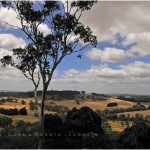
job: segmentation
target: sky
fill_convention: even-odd
[[[94,5],[91,10],[83,14],[81,20],[84,24],[89,26],[97,37],[98,41],[97,48],[89,47],[82,52],[82,59],[78,59],[76,54],[66,57],[58,67],[55,72],[52,81],[49,86],[49,90],[83,90],[87,92],[108,93],[118,93],[122,94],[126,93],[131,94],[150,94],[150,23],[150,2],[139,1],[135,2],[104,1],[99,2]],[[12,48],[24,47],[28,41],[24,33],[3,23],[0,23],[0,59],[5,55],[12,55]],[[4,68],[0,67],[0,90],[17,91],[28,91],[33,90],[32,82],[25,78],[20,71],[14,68]],[[19,23],[14,12],[10,8],[9,12],[6,8],[0,8],[0,20],[6,21],[13,25],[19,25]],[[50,33],[50,30],[46,24],[40,24],[39,30],[46,34]]]

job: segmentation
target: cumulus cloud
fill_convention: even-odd
[[[124,39],[123,45],[128,45],[133,43],[137,43],[131,48],[130,52],[134,53],[138,53],[141,57],[142,56],[150,55],[150,41],[149,43],[150,39],[150,32],[145,32],[141,33],[131,33],[127,35],[125,41]]]
[[[89,69],[85,71],[81,71],[73,69],[66,71],[62,77],[61,81],[74,83],[74,82],[78,83],[82,83],[82,84],[87,83],[99,83],[118,84],[123,84],[121,83],[128,84],[141,84],[150,83],[150,64],[139,61],[135,61],[134,63],[131,63],[127,65],[119,66],[119,68],[117,69],[113,69],[106,65],[97,66],[93,66]],[[94,85],[96,84],[92,84]]]
[[[127,52],[126,52],[123,50],[115,48],[108,48],[110,47],[106,48],[103,50],[95,48],[91,49],[89,52],[88,51],[86,55],[92,60],[98,60],[102,62],[108,62],[113,63],[123,61],[125,60],[127,56]]]
[[[46,24],[43,23],[39,25],[38,30],[43,33],[44,37],[45,36],[51,33],[51,31]]]
[[[0,48],[0,59],[4,58],[2,57],[7,55],[12,56],[12,51],[6,49]]]
[[[149,93],[148,89],[150,88],[150,64],[139,61],[135,61],[135,62],[120,66],[118,68],[114,69],[111,68],[107,65],[101,65],[91,66],[89,69],[82,71],[74,69],[66,70],[61,77],[57,78],[53,78],[51,85],[48,89],[53,89],[62,90],[66,89],[81,90],[85,90],[90,92],[109,93],[126,93],[147,94]],[[32,90],[33,86],[31,82],[22,75],[21,72],[13,68],[0,68],[1,69],[0,74],[0,78],[1,90],[7,89],[26,90]]]
[[[9,28],[19,29],[16,27],[21,27],[21,24],[19,19],[17,19],[17,16],[14,10],[11,8],[9,10],[6,8],[1,8],[0,11],[0,24],[4,27],[6,28],[4,29],[11,29]],[[45,36],[51,33],[51,31],[46,24],[43,23],[39,25],[38,30],[44,34]]]
[[[25,41],[20,37],[16,37],[15,35],[11,34],[0,34],[0,47],[6,48],[11,50],[11,49],[19,47],[24,47],[25,45]]]
[[[20,27],[20,25],[21,27],[20,22],[17,18],[17,16],[13,9],[11,7],[8,11],[8,8],[1,7],[0,12],[0,21],[1,25],[2,25],[7,28],[13,28],[5,23],[3,22],[6,22],[11,25]]]
[[[128,44],[137,43],[133,48],[131,51],[132,53],[137,52],[135,53],[139,53],[140,56],[150,55],[149,48],[150,44],[149,46],[150,32],[149,34],[150,28],[150,13],[149,9],[150,5],[150,2],[142,2],[144,1],[138,2],[117,2],[119,1],[113,2],[103,1],[99,1],[93,8],[82,17],[83,22],[91,27],[94,33],[98,37],[98,41],[111,41],[113,44],[118,41],[115,40],[115,35],[119,33],[122,37],[126,37],[125,40],[124,44]]]
[[[92,67],[86,70],[82,71],[80,71],[75,69],[71,69],[64,72],[64,73],[60,79],[53,79],[52,81],[51,88],[60,89],[60,90],[65,89],[85,90],[90,92],[92,91],[102,93],[130,93],[143,94],[147,94],[149,93],[148,89],[150,88],[150,64],[139,61],[135,61],[135,62],[127,64],[127,65],[120,66],[116,69],[111,69],[108,65],[90,66]]]

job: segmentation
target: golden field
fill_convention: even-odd
[[[111,98],[107,99],[109,100],[103,101],[95,101],[91,100],[81,101],[80,104],[76,104],[75,100],[71,100],[55,101],[49,100],[44,103],[47,105],[51,105],[51,103],[55,104],[56,105],[62,105],[66,106],[70,109],[72,109],[74,107],[78,108],[78,109],[84,106],[87,106],[93,109],[94,110],[103,110],[107,108],[108,109],[113,109],[107,107],[107,104],[111,102],[115,102],[118,103],[118,106],[112,108],[127,108],[132,106],[136,104],[137,103],[125,101],[119,99]],[[31,100],[34,102],[34,99],[32,98],[18,98],[17,97],[18,101],[17,103],[7,102],[2,105],[0,105],[0,108],[10,109],[11,108],[15,108],[19,109],[25,107],[26,107],[28,114],[28,116],[23,116],[19,115],[15,116],[8,116],[13,119],[13,123],[14,123],[19,120],[24,120],[22,121],[29,122],[33,123],[40,120],[38,119],[40,118],[35,117],[34,114],[36,111],[31,111],[29,108],[29,104]],[[124,130],[125,126],[123,128],[120,122],[118,121],[112,122],[114,121],[108,121],[108,122],[111,126],[114,131],[120,131]],[[134,116],[135,114],[139,113],[145,116],[150,114],[150,110],[145,110],[147,111],[143,111],[127,112],[123,113],[126,114],[130,114],[130,116]],[[45,110],[45,114],[54,114],[54,112],[52,112]],[[23,100],[26,101],[26,104],[24,105],[21,104],[22,99]],[[4,98],[5,99],[8,97],[0,97],[0,99]],[[145,106],[149,106],[148,105],[146,102],[145,104],[143,103]],[[0,114],[0,116],[5,116],[2,114]]]

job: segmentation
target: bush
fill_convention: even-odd
[[[0,117],[0,127],[2,127],[11,126],[12,124],[12,119],[8,117],[4,116],[2,117]]]
[[[80,105],[80,103],[79,99],[75,99],[76,104],[79,105]]]
[[[32,101],[30,101],[29,106],[30,106],[30,110],[35,110],[36,108],[36,104]]]
[[[9,109],[8,111],[8,109],[0,108],[0,112],[1,114],[10,115],[18,115],[19,113],[17,108],[13,109]]]
[[[21,102],[22,105],[25,105],[26,103],[23,99]]]
[[[8,102],[17,102],[18,100],[10,97],[5,100]]]
[[[26,108],[24,108],[26,107],[22,108],[19,110],[19,114],[22,115],[28,115],[27,112]]]
[[[0,105],[2,105],[7,102],[6,101],[5,99],[1,99],[0,101]]]
[[[16,127],[20,127],[25,125],[25,122],[22,120],[18,120],[16,123]]]
[[[112,107],[117,106],[119,105],[115,102],[111,102],[113,103],[109,103],[108,102],[107,107]]]

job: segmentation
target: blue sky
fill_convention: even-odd
[[[109,93],[119,93],[142,94],[149,94],[150,84],[150,9],[150,2],[108,2],[99,2],[89,11],[82,15],[81,21],[86,25],[90,26],[94,34],[97,36],[98,44],[96,48],[90,47],[86,48],[82,53],[82,59],[78,59],[76,54],[66,57],[58,67],[55,73],[51,84],[50,85],[49,89],[64,90],[84,90],[88,92]],[[27,91],[32,90],[33,86],[31,82],[24,78],[21,72],[13,68],[0,68],[0,90]],[[22,47],[28,42],[24,33],[18,30],[1,23],[0,26],[0,58],[5,55],[8,54],[12,55],[11,49],[19,46]],[[4,20],[14,25],[20,25],[13,11],[2,8],[0,11],[0,20]],[[51,31],[46,24],[42,24],[39,30],[47,34]]]

